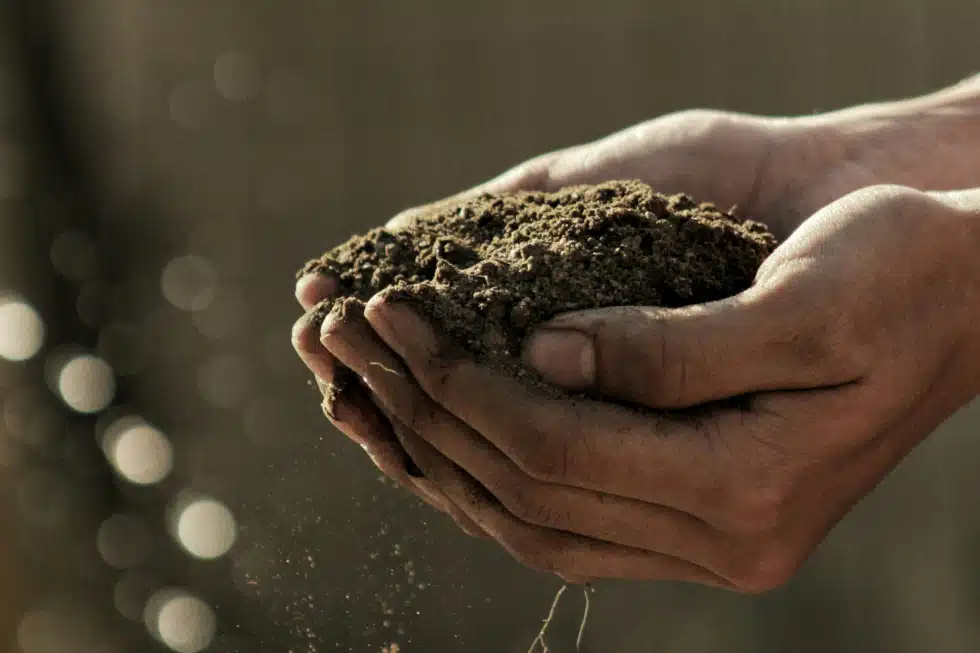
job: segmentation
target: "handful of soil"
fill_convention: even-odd
[[[382,290],[409,301],[439,329],[476,360],[560,396],[564,392],[546,384],[520,363],[522,342],[535,326],[558,314],[576,310],[629,305],[676,307],[713,301],[739,293],[750,286],[760,265],[778,243],[763,223],[740,219],[709,204],[699,204],[686,195],[664,196],[638,181],[619,181],[590,186],[569,187],[553,193],[523,192],[501,195],[487,194],[454,204],[439,204],[412,226],[395,232],[380,227],[349,240],[309,263],[298,273],[323,272],[339,280],[340,295],[317,308],[320,320],[330,311],[344,314],[362,309],[364,302]]]

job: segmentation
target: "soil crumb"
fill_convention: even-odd
[[[346,367],[342,367],[336,371],[333,378],[328,384],[324,392],[323,405],[326,412],[333,419],[338,419],[336,412],[336,406],[347,391],[358,382],[357,376],[353,371]],[[325,315],[320,317],[319,321],[321,322]]]
[[[341,316],[362,311],[364,302],[383,290],[392,299],[408,301],[473,359],[521,379],[554,395],[564,394],[540,380],[520,363],[521,343],[535,326],[563,312],[615,306],[677,307],[713,301],[740,293],[751,285],[759,266],[778,244],[766,226],[683,195],[665,196],[639,181],[617,181],[597,185],[569,187],[555,192],[520,192],[502,195],[488,194],[454,204],[439,203],[410,227],[395,232],[380,227],[352,238],[305,265],[298,275],[321,271],[339,280],[340,294],[319,308],[316,318],[323,320],[328,311]]]

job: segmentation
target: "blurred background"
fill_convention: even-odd
[[[18,653],[115,653],[153,651],[244,653],[527,651],[560,582],[520,567],[494,546],[458,534],[451,523],[380,480],[361,452],[329,427],[288,338],[299,310],[292,296],[293,273],[306,259],[406,207],[451,194],[534,154],[595,138],[657,114],[697,106],[773,114],[798,114],[927,92],[978,70],[976,0],[686,0],[682,2],[551,0],[279,0],[9,0],[0,6],[0,650]],[[750,598],[673,584],[598,584],[583,651],[668,652],[980,651],[980,445],[976,407],[956,415],[839,526],[793,583],[766,596]],[[572,651],[583,599],[570,591],[551,628],[554,652]]]

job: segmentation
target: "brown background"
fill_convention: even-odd
[[[221,631],[212,651],[376,651],[393,640],[405,651],[525,651],[560,583],[519,567],[494,546],[457,535],[453,526],[382,483],[362,455],[326,424],[287,339],[298,309],[292,297],[292,271],[308,257],[403,208],[455,192],[536,153],[592,139],[663,112],[698,106],[774,114],[799,114],[918,93],[956,81],[979,69],[980,5],[973,0],[697,0],[681,2],[552,0],[522,1],[435,0],[344,2],[337,0],[73,0],[63,14],[93,152],[131,258],[126,280],[136,297],[123,312],[139,335],[137,397],[153,405],[177,446],[177,471],[160,489],[128,498],[153,521],[180,488],[218,495],[234,510],[242,532],[229,558],[207,563],[186,561],[162,531],[146,570],[152,577],[185,584],[217,606]],[[784,588],[755,599],[669,584],[602,583],[595,594],[584,650],[673,652],[980,651],[980,447],[976,409],[964,411],[927,442],[834,532],[795,581]],[[169,259],[187,252],[207,258],[218,272],[218,296],[211,306],[193,317],[170,306],[160,296],[160,271]],[[94,637],[76,650],[107,651],[138,642],[142,628],[112,613],[112,573],[105,571],[85,601],[107,606],[102,630],[127,633],[120,639]],[[582,597],[571,592],[554,627],[553,651],[569,651]],[[10,265],[10,283],[29,295],[42,291]],[[79,594],[53,582],[34,601]],[[17,200],[8,200],[4,215],[17,215]]]

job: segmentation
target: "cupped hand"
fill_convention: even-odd
[[[948,415],[975,395],[978,385],[976,345],[972,333],[977,296],[975,219],[935,196],[900,187],[871,187],[851,194],[818,211],[764,263],[752,288],[731,299],[680,309],[624,308],[589,311],[558,317],[529,340],[526,360],[546,378],[573,390],[590,389],[618,402],[547,398],[460,355],[405,303],[388,303],[383,294],[369,302],[364,315],[377,335],[352,336],[327,324],[322,344],[363,378],[382,408],[400,428],[399,442],[448,502],[525,564],[572,579],[610,578],[683,580],[751,592],[766,590],[787,581],[834,525]],[[712,403],[733,396],[740,402]]]
[[[324,414],[338,430],[363,448],[376,467],[390,479],[436,509],[449,515],[463,531],[472,536],[485,537],[485,533],[460,510],[446,498],[444,494],[421,474],[398,441],[396,434],[404,427],[394,418],[375,402],[370,393],[359,383],[347,383],[330,401],[325,396],[336,374],[337,366],[334,356],[323,346],[321,332],[335,334],[346,342],[357,343],[361,350],[370,351],[369,344],[383,351],[384,347],[360,312],[350,311],[342,318],[330,315],[320,324],[314,324],[312,311],[308,311],[293,327],[293,345],[301,358],[313,373],[323,397],[322,407]],[[317,292],[328,298],[334,291],[333,282],[325,277],[309,277],[305,283],[309,284],[307,292]]]
[[[388,228],[402,228],[436,205],[455,202],[481,193],[517,190],[554,191],[567,186],[630,179],[642,180],[664,194],[684,193],[727,209],[735,205],[741,214],[766,223],[779,239],[784,239],[815,210],[856,189],[902,177],[901,168],[909,165],[905,151],[889,139],[857,135],[852,119],[829,117],[777,118],[701,109],[668,114],[636,125],[596,141],[551,152],[522,163],[494,179],[435,204],[409,209],[389,220]]]
[[[870,184],[895,165],[888,156],[871,156],[878,148],[854,146],[847,130],[837,124],[809,119],[775,119],[716,111],[694,110],[664,116],[635,126],[598,141],[542,155],[517,166],[490,181],[441,202],[448,203],[484,192],[504,192],[518,190],[553,190],[569,185],[632,178],[643,180],[664,193],[686,192],[701,200],[714,202],[726,208],[736,204],[745,215],[766,221],[780,238],[790,234],[811,211],[851,190]],[[366,448],[379,468],[396,481],[405,484],[405,456],[387,434],[388,424],[361,389],[356,388],[336,402],[336,411],[357,416],[357,429],[349,423],[340,428]],[[337,363],[321,344],[316,325],[306,314],[293,327],[293,347],[324,389],[333,377]],[[334,295],[336,288],[334,280],[313,273],[298,280],[295,297],[307,313],[318,303]],[[428,206],[405,211],[391,220],[387,226],[396,229],[411,223]]]

